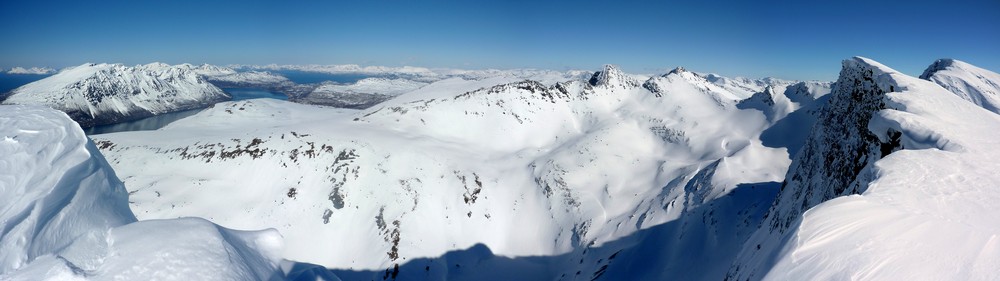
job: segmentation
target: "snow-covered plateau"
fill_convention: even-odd
[[[370,108],[346,109],[265,99],[223,102],[158,130],[94,135],[92,143],[63,113],[32,106],[0,106],[0,207],[0,280],[88,279],[517,280],[877,280],[1000,280],[1000,211],[990,203],[1000,201],[1000,116],[997,112],[999,74],[956,60],[938,60],[919,78],[907,76],[867,58],[845,59],[837,82],[731,78],[678,68],[660,75],[632,75],[608,65],[596,72],[515,71],[475,72],[413,68],[302,66],[313,71],[393,73],[397,76],[364,79],[354,84],[321,84],[308,95],[364,96]],[[233,77],[233,82],[265,79],[224,67],[180,65],[200,77]],[[249,69],[270,70],[294,68],[274,65]]]

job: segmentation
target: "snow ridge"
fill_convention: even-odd
[[[939,59],[929,66],[919,78],[922,79],[932,81],[945,88],[960,97],[995,113],[1000,114],[1000,85],[997,84],[1000,79],[1000,74],[968,64],[964,62],[952,59]]]

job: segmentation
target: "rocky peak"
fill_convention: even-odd
[[[770,223],[772,228],[784,231],[808,208],[838,196],[862,193],[867,186],[862,174],[866,166],[890,153],[895,148],[885,148],[877,136],[869,130],[868,123],[876,112],[886,108],[885,94],[897,90],[896,82],[888,74],[896,71],[868,59],[856,57],[845,61],[836,84],[831,93],[831,99],[826,109],[819,118],[805,144],[793,161],[777,201],[771,210]]]
[[[601,86],[611,88],[630,88],[637,87],[641,84],[637,80],[625,74],[618,68],[612,65],[605,65],[603,69],[593,74],[588,82],[592,86]]]
[[[678,75],[687,71],[684,67],[678,66],[663,76],[666,76],[672,74],[678,74]]]

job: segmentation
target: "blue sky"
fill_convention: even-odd
[[[469,68],[503,68],[596,69],[604,63],[616,64],[633,73],[657,73],[678,66],[730,76],[835,80],[841,59],[857,55],[866,56],[914,76],[939,57],[955,58],[999,72],[1000,66],[1000,1],[758,1],[345,1],[34,1],[3,1],[0,6],[0,67],[27,66],[63,67],[88,62],[146,63],[151,62],[233,64],[348,64]]]

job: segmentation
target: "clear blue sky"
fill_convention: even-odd
[[[347,64],[470,68],[504,68],[595,69],[606,63],[616,64],[633,73],[655,73],[680,65],[698,71],[753,77],[772,76],[793,79],[835,79],[842,59],[857,55],[873,58],[906,73],[917,75],[936,58],[952,57],[1000,72],[1000,1],[875,1],[729,1],[492,1],[183,1],[4,1],[0,3],[0,67],[25,66],[61,67],[90,62],[146,63],[156,61],[169,63],[254,64]]]

